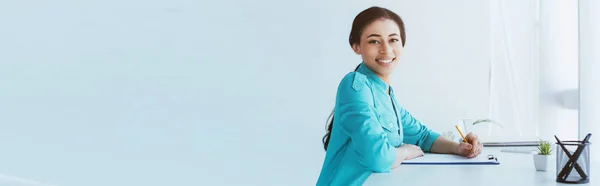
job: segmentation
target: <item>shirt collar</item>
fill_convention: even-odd
[[[376,87],[381,90],[385,92],[390,88],[388,84],[386,83],[370,69],[363,63],[365,62],[361,62],[357,70],[356,71],[360,73],[365,75],[374,85]]]

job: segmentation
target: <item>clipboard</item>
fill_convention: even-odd
[[[486,147],[502,147],[515,146],[519,147],[520,146],[539,146],[539,141],[516,141],[512,142],[482,142],[483,146]]]
[[[402,161],[402,164],[425,165],[499,165],[500,163],[497,158],[491,154],[486,156],[481,154],[474,158],[469,158],[457,155],[451,154],[446,154],[424,153],[426,155],[409,160]]]

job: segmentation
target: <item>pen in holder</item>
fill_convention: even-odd
[[[563,141],[559,140],[557,136],[554,136],[557,141],[557,149],[561,149],[563,151],[557,150],[556,161],[556,172],[557,176],[556,181],[563,183],[588,183],[590,174],[590,144],[589,139],[591,136],[591,132],[581,141]]]

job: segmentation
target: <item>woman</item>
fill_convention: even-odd
[[[387,172],[399,166],[403,161],[424,155],[424,152],[456,154],[471,158],[480,154],[482,146],[475,134],[470,133],[466,136],[468,143],[461,143],[450,140],[433,131],[416,119],[396,101],[394,90],[390,85],[390,76],[399,62],[406,39],[403,21],[398,15],[387,9],[378,7],[371,7],[358,14],[353,22],[349,39],[350,45],[354,52],[362,57],[362,61],[354,71],[349,73],[341,80],[337,92],[335,108],[332,114],[328,129],[323,141],[326,152],[325,160],[318,180],[316,185],[362,185],[371,173]]]

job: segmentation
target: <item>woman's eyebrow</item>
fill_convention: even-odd
[[[366,38],[373,37],[381,37],[381,35],[377,34],[372,34],[370,35]],[[399,36],[397,33],[393,33],[389,35],[389,37],[394,36]]]
[[[370,35],[366,38],[373,37],[381,37],[381,35],[377,34],[372,34]]]

